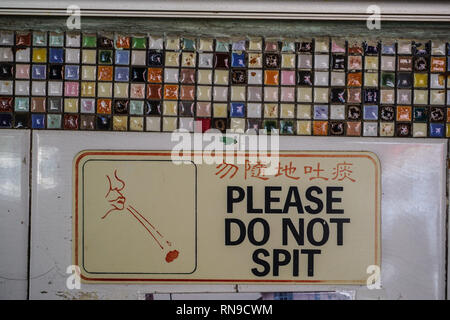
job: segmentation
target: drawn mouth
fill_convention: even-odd
[[[109,200],[110,203],[115,203],[119,204],[124,205],[126,199],[124,198],[126,197],[121,196],[117,198],[112,200]]]

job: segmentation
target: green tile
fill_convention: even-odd
[[[84,47],[95,48],[97,45],[97,39],[95,35],[83,35],[83,41],[82,46]]]
[[[132,40],[132,48],[135,49],[145,49],[146,47],[146,38],[139,38],[133,37]]]
[[[229,44],[228,42],[224,42],[222,41],[216,40],[216,52],[228,52],[229,50]]]
[[[57,129],[61,128],[61,115],[59,114],[47,114],[47,128],[50,129]]]
[[[272,130],[273,129],[277,130],[277,121],[275,120],[264,120],[263,125],[263,129],[266,130],[267,134],[270,134]]]
[[[414,112],[413,110],[414,117],[414,121],[417,122],[426,122],[428,117],[427,108],[425,107],[414,107]]]
[[[143,101],[135,100],[131,100],[130,103],[130,112],[129,110],[130,115],[143,115],[144,103]]]
[[[394,87],[395,85],[395,73],[391,72],[382,72],[381,75],[381,86],[384,87]]]
[[[15,100],[15,111],[29,111],[29,98],[16,97]]]
[[[113,54],[112,50],[99,50],[98,56],[99,64],[112,64],[112,58]]]
[[[46,46],[47,44],[47,36],[46,38],[47,33],[33,33],[33,45],[36,46]]]
[[[183,50],[187,50],[191,51],[195,50],[195,41],[191,39],[184,38],[183,41]]]
[[[281,134],[294,134],[294,124],[292,120],[281,120],[280,123]]]
[[[62,34],[50,34],[49,39],[49,46],[52,47],[62,47],[64,44],[64,35]]]

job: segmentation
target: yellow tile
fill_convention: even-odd
[[[416,137],[426,137],[427,135],[427,124],[425,123],[419,123],[415,122],[417,123],[413,123],[413,136]]]
[[[84,80],[92,80],[92,81],[96,80],[96,67],[94,66],[82,66],[82,72],[81,79]]]
[[[81,85],[81,96],[84,97],[94,97],[95,95],[95,82],[82,82]]]
[[[164,101],[163,108],[163,114],[166,115],[177,115],[177,102],[175,101]]]
[[[378,87],[378,73],[372,72],[366,72],[364,75],[364,86],[367,87]]]
[[[297,120],[297,134],[300,135],[311,135],[311,121],[303,121],[299,120],[298,122]]]
[[[368,56],[366,56],[365,59],[365,69],[368,70],[378,70],[378,57]]]
[[[70,99],[64,99],[64,112],[69,113],[77,113],[78,111],[78,99],[68,98]]]
[[[127,116],[114,116],[113,119],[113,130],[118,131],[126,131],[127,129]]]
[[[129,88],[128,83],[115,83],[114,86],[114,97],[123,98],[128,98],[128,92]]]
[[[82,53],[82,63],[85,64],[96,64],[96,50],[83,50]]]
[[[228,70],[218,70],[216,69],[214,73],[214,83],[220,85],[228,85],[228,77],[229,73]]]
[[[428,102],[428,90],[414,90],[414,104],[427,104]]]
[[[212,71],[210,70],[198,70],[198,76],[197,83],[200,84],[211,84],[212,82]]]
[[[249,41],[249,50],[260,51],[262,50],[262,39],[260,38],[251,38]]]
[[[33,48],[32,61],[36,63],[43,63],[47,62],[47,49],[43,48]]]
[[[97,86],[98,87],[97,94],[98,97],[111,97],[112,95],[112,83],[108,82],[99,82]]]
[[[264,118],[278,118],[278,105],[276,104],[264,104]]]
[[[245,87],[241,86],[232,86],[231,89],[231,101],[245,101]]]
[[[305,88],[299,87],[297,90],[297,101],[300,102],[312,102],[312,89],[310,88]]]
[[[309,105],[297,105],[297,118],[300,119],[311,119],[311,106]]]
[[[175,117],[164,117],[163,120],[163,131],[170,132],[171,132],[177,129],[177,118]]]
[[[179,53],[177,52],[167,52],[166,50],[165,59],[165,66],[179,66]]]
[[[295,106],[292,104],[281,104],[280,117],[281,118],[294,118],[295,116]]]
[[[201,38],[199,41],[199,50],[202,51],[213,51],[213,40],[211,39]]]
[[[215,103],[213,106],[213,113],[215,118],[226,118],[227,116],[227,104]]]
[[[428,74],[424,74],[416,73],[414,75],[414,87],[427,87],[428,85]]]
[[[245,128],[245,119],[237,118],[231,118],[230,121],[230,129],[234,130],[238,132],[244,132]]]
[[[295,68],[295,54],[282,54],[282,68]]]
[[[179,50],[180,48],[180,38],[176,36],[168,36],[166,42],[166,50]]]
[[[450,137],[450,124],[446,124],[446,137]]]
[[[143,131],[143,117],[130,117],[130,120],[129,127],[131,131]]]
[[[325,103],[327,103],[329,100],[329,93],[328,88],[315,88],[314,93],[314,102]]]
[[[211,87],[209,86],[197,86],[197,100],[208,101],[212,100],[211,99]]]

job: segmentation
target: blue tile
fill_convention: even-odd
[[[45,114],[32,114],[32,128],[35,129],[44,129],[45,127]]]
[[[395,54],[395,45],[394,43],[390,45],[382,44],[382,54]]]
[[[433,137],[444,137],[445,129],[444,124],[442,123],[430,123],[430,136]]]
[[[129,80],[129,68],[127,67],[116,67],[115,70],[115,81],[121,81],[128,82]]]
[[[79,78],[79,66],[73,65],[66,65],[65,68],[65,79],[68,80],[78,80]]]
[[[11,128],[12,120],[12,115],[8,113],[6,114],[0,113],[0,128]]]
[[[46,80],[46,65],[32,65],[32,79]]]
[[[246,40],[240,40],[232,43],[232,50],[235,51],[242,51],[246,50]]]
[[[128,50],[116,50],[115,63],[115,64],[122,65],[128,65],[129,63],[130,55],[130,51]]]
[[[232,67],[245,67],[245,53],[240,53],[242,54],[236,53],[232,53]]]
[[[364,120],[377,120],[378,118],[378,106],[374,105],[366,105],[365,107],[364,105],[363,114]]]
[[[245,105],[242,103],[231,103],[230,113],[230,117],[244,117],[245,115]]]
[[[324,120],[328,119],[328,106],[326,105],[315,105],[314,108],[314,119],[317,120]]]
[[[60,48],[50,48],[49,53],[49,62],[52,63],[63,63],[64,55],[64,49]]]

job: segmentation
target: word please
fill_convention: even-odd
[[[327,214],[343,214],[345,209],[336,208],[335,203],[341,203],[343,199],[335,194],[345,191],[343,187],[331,186],[327,186],[324,191],[320,186],[310,186],[303,192],[299,191],[298,187],[294,186],[289,187],[287,191],[280,186],[265,186],[263,192],[264,200],[264,204],[259,207],[254,204],[254,191],[252,186],[247,186],[245,191],[241,186],[227,186],[227,213],[233,213],[235,205],[246,200],[246,213],[287,214],[290,208],[294,208],[300,214],[306,213],[313,214],[318,214],[325,208]]]

